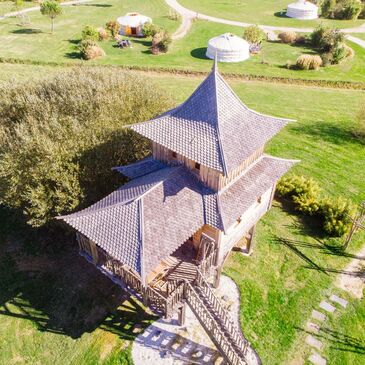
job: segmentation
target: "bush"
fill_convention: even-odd
[[[361,142],[365,144],[365,102],[364,104],[360,110],[356,118],[354,127],[353,131],[353,135]]]
[[[267,37],[263,30],[262,30],[256,25],[251,25],[253,26],[246,27],[244,30],[243,39],[245,39],[248,43],[253,44],[259,44],[264,40],[267,38]]]
[[[349,229],[351,224],[351,220],[350,217],[352,213],[353,209],[351,205],[347,200],[339,198],[335,199],[326,198],[322,200],[319,213],[321,218],[323,222],[323,226],[324,232],[330,236],[339,237],[343,236]]]
[[[277,196],[289,199],[293,203],[296,210],[306,215],[315,216],[321,221],[322,228],[325,233],[331,236],[341,236],[345,234],[349,228],[350,220],[349,216],[352,214],[352,206],[349,201],[341,198],[335,199],[320,197],[321,190],[318,184],[313,179],[295,175],[289,175],[279,180],[276,192]]]
[[[325,27],[322,25],[320,25],[312,32],[310,37],[311,43],[317,49],[322,52],[329,52],[336,48],[343,43],[345,39],[343,33],[338,29],[333,29]]]
[[[145,23],[143,26],[142,31],[143,35],[148,38],[152,38],[158,33],[162,31],[160,27],[158,25],[151,23]]]
[[[95,41],[88,39],[81,41],[78,47],[80,54],[83,59],[88,60],[94,59],[100,57],[105,56],[105,52],[99,46]]]
[[[100,27],[97,29],[98,33],[98,40],[101,41],[105,41],[109,39],[109,35],[105,28],[101,27]]]
[[[360,0],[324,0],[321,5],[321,16],[323,17],[337,19],[357,19],[362,12],[364,7]]]
[[[111,167],[129,163],[145,156],[149,153],[149,143],[124,127],[129,124],[147,120],[171,107],[170,97],[145,78],[112,69],[79,67],[59,73],[53,78],[40,81],[15,84],[3,84],[0,90],[0,204],[23,211],[31,225],[40,226],[50,221],[55,216],[73,211],[81,205],[85,206],[103,197],[121,184],[120,175],[111,172]]]
[[[334,64],[338,64],[347,57],[348,51],[344,46],[345,45],[340,45],[333,49],[332,53],[333,59],[332,63]]]
[[[278,37],[283,43],[292,44],[290,43],[295,43],[297,39],[297,33],[293,31],[286,31],[288,32],[283,32],[278,35]]]
[[[106,28],[110,33],[113,38],[118,35],[118,34],[120,30],[120,24],[117,22],[113,20],[110,21],[106,23]]]
[[[153,54],[157,54],[161,52],[165,53],[167,52],[172,41],[172,40],[168,32],[167,32],[163,30],[155,34],[152,40],[152,45],[151,50]]]
[[[304,70],[311,70],[309,69],[317,70],[321,67],[323,62],[322,61],[321,57],[318,55],[310,55],[304,54],[300,56],[299,56],[296,62],[296,65],[299,69]]]
[[[330,52],[325,52],[327,53],[322,53],[320,57],[321,57],[323,66],[328,66],[332,64],[333,62],[333,54]]]
[[[81,35],[82,40],[88,40],[95,41],[95,42],[99,40],[99,35],[98,30],[93,27],[89,25],[86,25],[83,29]]]

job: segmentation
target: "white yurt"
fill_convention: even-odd
[[[249,58],[250,54],[249,49],[250,48],[249,43],[245,40],[233,34],[229,33],[226,33],[219,36],[213,38],[209,40],[207,49],[206,56],[211,59],[215,59],[217,56],[217,61],[222,62],[238,62],[243,61]]]
[[[309,1],[303,0],[297,0],[296,2],[289,5],[288,5],[286,14],[288,17],[305,20],[313,19],[317,19],[318,17],[318,6]]]
[[[125,15],[121,17],[117,18],[117,22],[120,24],[121,28],[119,32],[120,35],[131,36],[142,37],[143,35],[142,29],[144,24],[147,23],[152,23],[152,19],[146,16],[140,14],[136,12],[131,12],[133,13],[128,13]]]

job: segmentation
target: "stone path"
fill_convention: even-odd
[[[230,25],[234,26],[245,27],[252,25],[251,23],[242,22],[219,18],[196,12],[192,10],[188,9],[184,7],[176,0],[164,0],[168,5],[178,13],[182,16],[182,23],[178,30],[173,34],[172,38],[176,40],[183,38],[187,34],[194,19],[205,20],[218,23]],[[281,31],[288,31],[303,32],[307,33],[313,31],[313,28],[282,27],[278,26],[260,25],[258,26],[266,32]],[[358,27],[343,29],[341,30],[345,33],[365,33],[365,23]],[[353,36],[348,35],[347,39],[359,45],[365,49],[365,41]]]
[[[308,358],[309,362],[315,365],[326,365],[327,363],[326,359],[319,353],[323,348],[323,343],[315,336],[320,334],[322,323],[327,320],[327,316],[324,312],[331,314],[338,310],[344,310],[348,305],[348,301],[341,297],[335,294],[330,294],[327,301],[327,299],[320,302],[318,310],[316,309],[312,310],[311,319],[306,324],[305,329],[308,333],[308,335],[305,339],[306,344],[312,348],[313,352]],[[336,284],[337,287],[347,292],[355,298],[360,299],[362,298],[364,287],[365,289],[365,245],[362,249],[345,269],[338,277]]]

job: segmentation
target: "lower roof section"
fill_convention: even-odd
[[[90,239],[116,259],[137,271],[144,278],[164,257],[168,256],[180,246],[205,223],[225,232],[265,192],[275,184],[277,180],[291,168],[296,161],[280,159],[265,155],[255,162],[235,180],[221,191],[217,193],[204,186],[191,171],[181,165],[177,166],[168,166],[151,158],[123,168],[120,172],[136,177],[103,199],[86,209],[60,218]]]

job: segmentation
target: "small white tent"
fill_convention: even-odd
[[[142,37],[143,35],[142,29],[144,24],[147,23],[152,23],[152,19],[146,16],[140,14],[136,12],[132,12],[134,13],[128,13],[124,16],[117,18],[117,22],[119,23],[121,27],[119,33],[119,34],[127,36],[131,36]]]
[[[213,38],[209,40],[207,49],[206,56],[211,59],[215,59],[217,56],[217,61],[222,62],[239,62],[248,59],[250,55],[249,50],[250,47],[248,42],[241,38],[233,34],[229,33],[226,33],[219,36]]]
[[[298,1],[289,5],[288,4],[286,15],[289,17],[303,20],[316,19],[318,18],[318,8],[316,5],[309,1],[303,0],[296,0]]]

